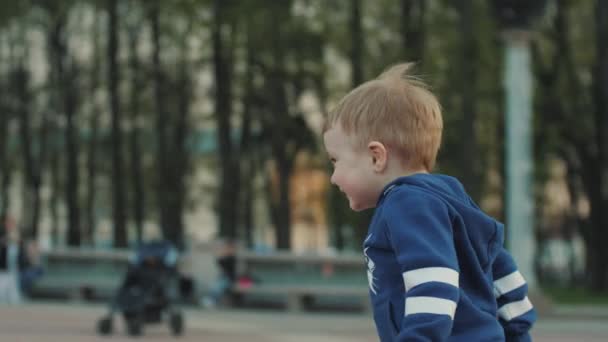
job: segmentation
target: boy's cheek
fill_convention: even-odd
[[[341,175],[339,175],[334,178],[334,184],[337,185],[342,192],[345,192],[346,189],[344,188],[348,188],[348,184]]]

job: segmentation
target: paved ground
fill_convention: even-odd
[[[205,311],[194,308],[186,310],[186,333],[178,341],[200,341],[223,342],[249,341],[254,342],[368,342],[377,341],[371,319],[367,315],[322,313],[290,314],[277,310],[254,311],[248,310],[219,310]],[[117,325],[113,337],[98,337],[95,333],[95,323],[107,311],[104,305],[91,304],[29,303],[21,306],[12,306],[0,305],[0,342],[15,342],[134,341],[125,335],[121,320],[116,318]],[[586,341],[591,342],[608,341],[608,315],[604,315],[608,310],[599,312],[570,307],[554,317],[542,317],[534,330],[534,340],[540,342]],[[145,336],[140,340],[151,341],[174,341],[166,325],[145,326]]]

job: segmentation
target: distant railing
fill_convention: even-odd
[[[237,262],[237,274],[250,274],[256,281],[252,284],[237,284],[234,289],[239,298],[250,296],[264,296],[268,299],[280,299],[284,301],[288,309],[292,311],[300,311],[314,306],[317,301],[324,298],[338,298],[352,302],[356,302],[359,307],[365,310],[369,309],[368,287],[365,272],[364,262],[361,256],[351,255],[301,255],[288,252],[256,253],[249,251],[239,251],[236,258]]]
[[[88,299],[107,298],[117,289],[127,270],[131,252],[127,250],[101,250],[74,248],[62,248],[44,252],[40,255],[45,274],[34,285],[32,292],[33,296],[79,299]]]
[[[313,307],[321,302],[334,299],[342,303],[353,304],[364,310],[368,310],[369,303],[367,282],[364,263],[361,256],[351,255],[305,255],[286,252],[258,253],[242,250],[237,252],[236,259],[237,275],[250,274],[256,281],[251,284],[237,284],[232,291],[240,301],[248,299],[282,301],[290,311],[300,311]],[[130,250],[102,250],[71,248],[64,248],[43,252],[42,263],[45,270],[45,275],[35,283],[32,294],[38,296],[72,299],[106,299],[113,295],[120,285],[129,266]]]

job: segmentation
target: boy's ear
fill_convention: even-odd
[[[386,147],[381,143],[377,141],[373,141],[368,144],[368,148],[370,155],[372,159],[374,171],[378,172],[382,172],[386,168],[388,156]]]

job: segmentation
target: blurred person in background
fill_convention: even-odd
[[[23,295],[29,295],[31,289],[35,281],[44,274],[40,263],[40,259],[38,247],[35,241],[31,240],[24,241],[21,237],[19,230],[12,219],[7,219],[4,225],[6,231],[5,238],[0,243],[0,301],[10,303],[17,303],[21,302]]]
[[[212,308],[216,306],[232,287],[236,280],[236,244],[234,240],[230,239],[219,239],[215,248],[216,262],[219,269],[219,274],[217,278],[210,287],[209,291],[201,299],[199,304],[205,308]]]

